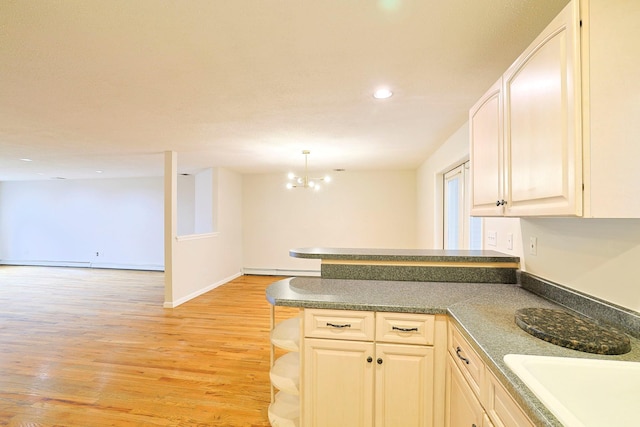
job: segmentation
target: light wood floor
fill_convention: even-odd
[[[130,271],[37,267],[0,267],[0,426],[74,426],[91,427],[114,426],[268,426],[267,409],[270,397],[269,378],[269,308],[264,291],[269,284],[282,278],[259,276],[243,276],[174,309],[163,309],[163,273]],[[297,314],[297,309],[277,308],[279,320]]]

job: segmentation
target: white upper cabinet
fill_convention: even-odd
[[[499,216],[503,214],[504,197],[503,192],[504,171],[503,166],[503,152],[502,93],[502,79],[500,79],[490,89],[471,109],[469,116],[470,140],[471,184],[471,214],[479,216]]]
[[[640,169],[634,163],[640,156],[640,97],[640,27],[636,23],[640,16],[640,2],[619,0],[572,0],[520,56],[501,78],[502,84],[496,83],[470,110],[470,153],[472,161],[472,216],[575,216],[610,218],[640,218]]]
[[[569,4],[545,29],[507,71],[503,77],[506,198],[505,213],[511,216],[544,215],[582,215],[582,160],[579,55],[579,18],[578,3]]]

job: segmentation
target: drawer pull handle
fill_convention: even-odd
[[[402,332],[417,332],[418,330],[418,328],[417,327],[409,328],[404,328],[396,326],[394,326],[393,325],[392,330],[394,330]]]
[[[335,324],[328,322],[327,321],[326,326],[327,326],[335,328],[350,328],[351,326],[351,324],[344,324],[338,325],[340,324]]]
[[[456,353],[457,357],[463,361],[467,364],[471,363],[470,362],[469,359],[464,357],[460,354],[462,350],[459,346],[456,349]]]

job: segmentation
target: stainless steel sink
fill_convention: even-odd
[[[505,363],[531,390],[556,417],[559,421],[568,427],[597,427],[610,426],[623,427],[640,426],[640,363],[609,360],[537,356],[518,354],[507,354],[504,358]]]

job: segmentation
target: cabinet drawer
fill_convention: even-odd
[[[463,338],[461,334],[452,323],[449,323],[448,349],[454,361],[469,384],[470,387],[478,398],[480,398],[480,390],[483,383],[483,379],[485,370],[484,364],[476,352],[472,348],[470,344]]]
[[[376,315],[376,341],[394,343],[428,345],[433,345],[434,341],[434,334],[435,316],[423,314],[378,312]]]
[[[304,314],[304,331],[305,337],[323,338],[349,340],[370,341],[374,340],[374,312],[338,310],[312,309],[305,309]]]
[[[492,373],[487,371],[485,375],[485,380],[486,394],[484,397],[484,402],[485,408],[494,426],[499,427],[536,427],[534,425],[520,407],[513,399]]]

